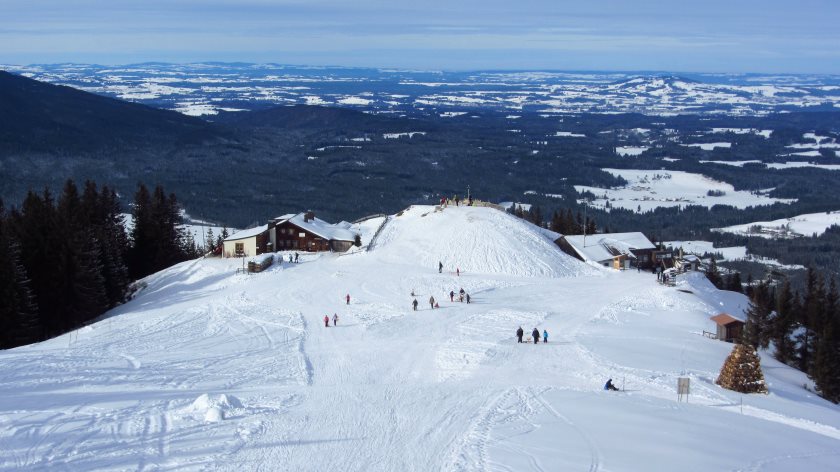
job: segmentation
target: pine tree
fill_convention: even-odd
[[[716,260],[713,256],[710,261],[709,265],[706,271],[706,276],[713,285],[719,289],[722,289],[723,285],[723,281],[721,276],[717,268]]]
[[[208,228],[206,235],[205,244],[205,253],[215,253],[216,241],[212,228]]]
[[[820,330],[817,334],[815,345],[813,372],[812,376],[819,394],[825,398],[835,403],[840,402],[840,312],[838,306],[838,291],[834,278],[830,282],[829,289],[825,297],[825,303],[823,309],[823,317]]]
[[[823,306],[825,298],[825,288],[821,275],[812,268],[808,268],[806,285],[799,322],[804,328],[798,338],[799,346],[799,369],[812,376],[814,364],[814,354],[816,347],[816,334],[822,330]]]
[[[745,344],[735,344],[732,351],[725,361],[719,376],[715,382],[721,387],[743,393],[767,393],[767,389],[765,383],[763,373],[761,369],[759,356],[753,347]]]
[[[726,289],[730,291],[738,292],[739,293],[743,293],[743,288],[739,272],[734,272],[728,277],[728,281],[726,285]]]
[[[796,352],[794,341],[792,335],[797,323],[795,315],[796,295],[792,292],[790,282],[786,279],[780,290],[776,299],[776,316],[773,321],[773,331],[772,338],[775,348],[775,358],[781,362],[786,364],[790,364],[795,360]]]
[[[34,295],[29,286],[29,281],[24,268],[20,262],[19,246],[9,232],[7,219],[2,201],[0,201],[0,301],[0,349],[6,349],[39,341],[41,329]]]
[[[746,313],[746,324],[744,334],[745,342],[750,345],[756,348],[767,348],[771,335],[772,323],[771,319],[772,309],[772,301],[767,284],[762,282],[756,288],[753,292],[748,309]]]

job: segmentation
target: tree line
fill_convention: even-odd
[[[781,362],[803,371],[813,380],[818,394],[835,403],[840,402],[840,296],[835,278],[809,267],[805,286],[801,292],[792,288],[789,279],[775,285],[766,280],[755,284],[747,283],[746,292],[751,300],[746,315],[746,324],[740,342],[758,348],[767,349],[772,346],[774,357]],[[710,266],[706,277],[720,289],[742,291],[737,272],[725,277],[720,275],[714,266]]]
[[[96,318],[109,309],[126,301],[132,281],[198,255],[194,241],[184,236],[177,226],[180,222],[180,210],[175,194],[167,195],[159,185],[151,193],[142,183],[138,186],[132,210],[134,224],[130,232],[126,231],[119,199],[115,190],[104,185],[100,190],[94,182],[86,181],[81,192],[72,180],[67,180],[57,201],[47,187],[41,194],[29,191],[19,208],[7,210],[0,200],[0,298],[0,348],[5,349],[44,340],[70,331]]]

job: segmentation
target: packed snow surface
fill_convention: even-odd
[[[681,275],[675,287],[659,286],[653,274],[593,268],[563,255],[538,228],[490,208],[413,207],[400,215],[364,221],[359,227],[366,245],[381,226],[372,250],[341,255],[303,253],[299,264],[279,262],[260,274],[236,274],[240,260],[206,259],[185,262],[144,279],[146,286],[133,300],[109,312],[101,321],[43,343],[0,352],[0,470],[460,471],[835,470],[840,448],[840,409],[802,388],[806,376],[764,355],[762,361],[770,394],[743,396],[713,384],[731,345],[701,336],[714,328],[709,317],[723,311],[739,315],[747,304],[743,295],[715,290],[700,274]],[[513,333],[519,325],[529,338],[532,329],[548,330],[548,344],[517,344]],[[678,377],[691,379],[690,401],[678,403],[675,389]],[[464,288],[473,303],[450,301],[448,293]],[[609,377],[624,391],[608,393],[601,388]],[[324,327],[323,316],[337,314],[338,326]],[[411,309],[412,290],[420,303],[418,312]],[[429,308],[432,295],[441,308]]]

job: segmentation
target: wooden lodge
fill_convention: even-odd
[[[313,252],[323,251],[344,252],[352,248],[357,235],[349,229],[349,224],[332,225],[315,217],[313,212],[308,211],[303,213],[285,215],[271,220],[268,224],[271,243],[276,251],[289,250]]]
[[[654,257],[655,247],[640,231],[630,233],[598,233],[590,235],[566,235],[560,238],[557,243],[563,251],[585,262],[591,262],[619,270],[628,269],[632,266],[635,267],[648,268],[654,265]]]
[[[710,318],[715,322],[717,327],[716,334],[716,339],[728,342],[734,342],[740,338],[742,334],[745,325],[744,321],[738,319],[726,313],[721,313]]]

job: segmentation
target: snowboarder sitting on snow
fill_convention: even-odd
[[[611,391],[618,391],[619,389],[615,386],[613,385],[611,377],[606,383],[604,387],[604,390]]]
[[[415,298],[412,303],[413,309],[415,311],[417,311],[418,302],[416,298]]]
[[[532,333],[533,341],[534,339],[534,344],[537,344],[538,343],[540,338],[540,334],[537,328],[534,328]]]
[[[543,334],[543,342],[546,343],[548,342],[548,335],[547,330],[544,329]]]
[[[516,334],[516,335],[518,339],[518,343],[522,343],[523,342],[522,337],[523,339],[524,332],[521,326],[517,329]]]
[[[329,327],[329,316],[327,315],[325,315],[324,318],[325,327]]]

